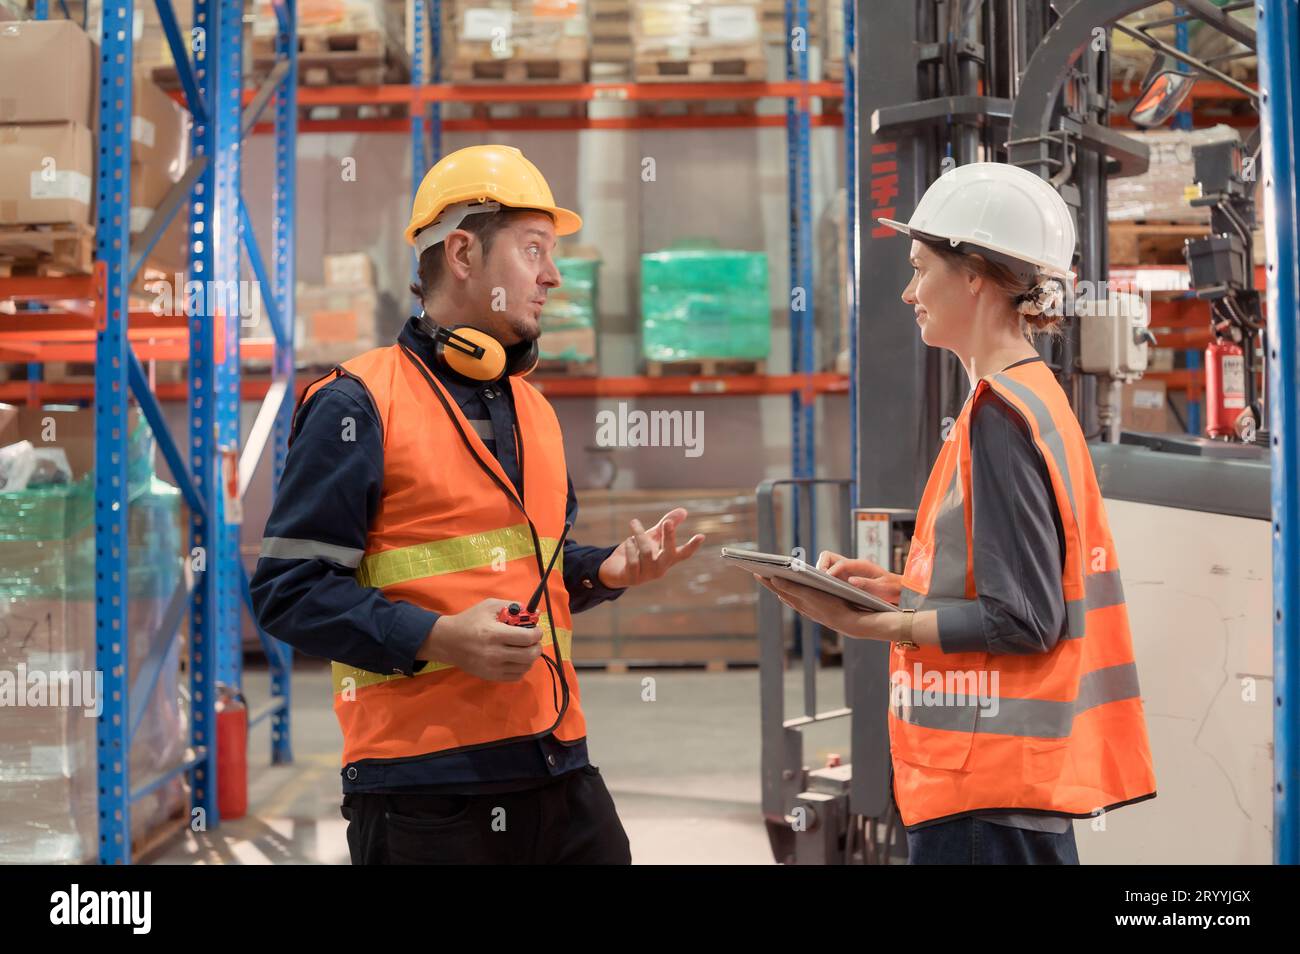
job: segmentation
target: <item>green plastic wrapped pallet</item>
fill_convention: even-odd
[[[666,362],[705,359],[764,359],[769,355],[771,327],[767,258],[764,253],[712,248],[679,248],[642,255],[641,289],[642,343],[646,360]]]
[[[595,360],[596,306],[598,299],[597,273],[600,263],[598,259],[587,257],[559,257],[555,261],[562,278],[561,287],[550,291],[541,315],[542,336],[538,341],[541,359],[577,362],[587,362]]]

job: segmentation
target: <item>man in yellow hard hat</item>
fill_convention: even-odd
[[[408,322],[393,345],[359,355],[308,387],[295,417],[289,453],[251,587],[261,627],[299,650],[333,660],[334,705],[343,733],[343,809],[353,863],[628,863],[629,842],[598,770],[588,762],[585,724],[571,652],[573,614],[618,596],[627,587],[657,579],[701,546],[700,534],[679,547],[675,534],[688,513],[674,508],[648,531],[634,519],[629,537],[613,548],[584,547],[566,538],[578,510],[555,411],[523,377],[536,364],[540,311],[560,277],[552,257],[557,238],[581,227],[578,215],[557,205],[540,171],[515,148],[491,144],[458,150],[434,165],[419,187],[406,237],[419,252],[421,314]]]

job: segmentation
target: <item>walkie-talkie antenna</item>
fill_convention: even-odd
[[[535,612],[543,593],[546,581],[562,549],[572,524],[566,521],[563,532],[557,543],[550,561],[536,589],[526,607],[528,613]]]

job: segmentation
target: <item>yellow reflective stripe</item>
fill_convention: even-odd
[[[430,661],[425,668],[411,677],[399,673],[385,674],[374,673],[337,662],[332,662],[332,673],[333,691],[336,696],[347,689],[353,691],[368,686],[392,680],[416,678],[455,667],[448,663]],[[572,630],[560,628],[556,631],[560,642],[561,660],[571,660]],[[545,650],[553,644],[550,635],[549,618],[544,614],[540,617],[538,625],[543,631],[542,645]],[[539,660],[537,664],[546,665]],[[344,681],[350,679],[350,684]]]
[[[534,551],[531,534],[526,523],[502,529],[414,545],[369,555],[362,560],[356,576],[362,586],[382,588],[429,577],[480,568],[532,556]],[[557,542],[555,538],[541,537],[543,562],[548,562]],[[562,576],[562,553],[553,572]]]

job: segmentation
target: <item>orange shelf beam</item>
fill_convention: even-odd
[[[427,84],[417,88],[408,84],[369,86],[342,85],[298,88],[297,94],[298,106],[455,102],[469,103],[605,101],[609,102],[705,100],[753,100],[765,98],[843,97],[843,83],[828,81],[780,81],[776,82],[588,83],[564,84]],[[245,105],[255,97],[256,89],[244,90]],[[183,95],[178,91],[171,95],[179,100]]]
[[[26,363],[68,362],[93,363],[96,357],[95,341],[0,341],[0,361]],[[133,348],[139,360],[188,361],[192,355],[187,334],[127,333]],[[241,341],[241,359],[272,360],[274,356],[274,340],[258,338]]]
[[[570,117],[479,119],[443,119],[442,126],[445,132],[550,131],[716,128],[761,128],[785,126],[785,115],[751,115],[604,117]],[[374,118],[376,119],[300,120],[298,130],[305,133],[368,133],[383,132],[409,134],[411,121],[405,118]],[[814,127],[836,127],[844,125],[841,114],[811,114],[810,125]],[[254,126],[254,134],[268,134],[273,132],[274,125],[267,123]]]

